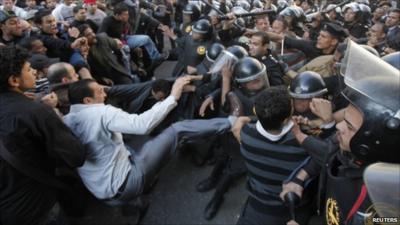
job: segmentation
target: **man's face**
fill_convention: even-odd
[[[382,8],[377,8],[373,13],[373,18],[377,20],[378,19],[382,18],[383,17],[385,12],[384,11]]]
[[[11,11],[14,5],[14,2],[11,0],[3,0],[3,2],[4,10],[9,11]]]
[[[189,14],[183,13],[183,18],[182,16],[183,22],[183,24],[190,23],[192,21],[191,18],[191,14]]]
[[[49,9],[54,9],[56,6],[57,2],[54,0],[46,0],[46,8]]]
[[[26,0],[26,3],[27,7],[32,8],[36,6],[36,1],[34,0]]]
[[[310,6],[307,1],[303,1],[301,4],[301,9],[302,7],[303,11],[306,11],[310,9]]]
[[[73,2],[73,0],[64,0],[64,4],[67,5],[71,5]]]
[[[36,87],[36,81],[35,83],[36,78],[35,76],[36,70],[34,70],[31,66],[29,62],[25,62],[22,69],[20,76],[17,76],[16,78],[18,83],[18,87],[17,88],[22,92],[24,92],[28,90],[33,89]]]
[[[354,21],[356,17],[356,13],[350,8],[349,8],[345,11],[344,18],[345,22],[352,22]]]
[[[373,38],[379,41],[383,39],[384,39],[385,35],[384,28],[382,24],[374,24],[369,30],[368,35],[369,37],[367,38]]]
[[[167,96],[164,92],[160,91],[154,92],[152,89],[151,93],[155,100],[156,99],[158,101],[163,101]]]
[[[283,33],[285,28],[284,29],[284,25],[282,21],[276,20],[275,20],[272,25],[272,31],[275,33],[279,34]]]
[[[363,122],[363,117],[361,112],[356,108],[352,105],[350,104],[349,106],[345,108],[344,115],[344,120],[339,123],[336,125],[337,133],[337,137],[339,142],[340,148],[341,149],[345,151],[350,151],[350,142],[353,137],[360,128]]]
[[[203,35],[199,33],[195,32],[192,32],[192,39],[195,40],[202,40],[203,39]]]
[[[327,31],[320,31],[320,33],[317,39],[316,47],[323,50],[326,49],[330,49],[328,48],[333,47],[337,44],[337,40],[330,35]]]
[[[262,89],[262,88],[265,87],[265,83],[266,85],[264,78],[262,77],[260,77],[256,79],[246,83],[244,85],[245,88],[250,91],[258,91]]]
[[[269,44],[264,44],[263,46],[262,42],[261,37],[256,36],[252,36],[250,41],[249,48],[249,54],[254,57],[259,57],[263,56],[267,53],[268,45]]]
[[[106,94],[104,90],[104,87],[100,85],[96,82],[93,82],[89,84],[89,88],[91,89],[93,93],[93,97],[88,97],[91,99],[91,103],[94,104],[104,103],[105,102]]]
[[[38,40],[33,41],[31,45],[32,47],[31,53],[32,52],[34,54],[41,54],[46,55],[47,51],[47,48],[46,48],[41,40],[37,39]]]
[[[14,17],[7,20],[2,24],[1,23],[1,28],[4,33],[10,35],[14,37],[21,37],[23,33],[22,27],[20,21],[17,17]]]
[[[55,17],[51,15],[47,15],[42,18],[42,23],[40,25],[40,29],[45,33],[49,34],[54,35],[58,33],[57,23]]]
[[[392,12],[390,12],[385,22],[385,24],[387,27],[391,27],[399,25],[400,19],[400,13]]]
[[[332,20],[336,20],[337,16],[336,12],[334,11],[336,10],[331,10],[328,14],[330,19]]]
[[[81,22],[86,20],[86,9],[80,9],[74,16],[75,20],[80,21],[81,21]]]
[[[257,19],[255,25],[257,30],[266,32],[267,31],[270,29],[270,25],[268,17],[263,17],[265,18],[261,18]]]
[[[90,45],[97,43],[96,35],[91,28],[87,28],[84,32],[84,36],[87,38],[89,46]]]
[[[293,105],[295,112],[300,113],[305,113],[309,111],[310,109],[309,104],[310,106],[311,99],[293,99]]]
[[[69,65],[67,66],[68,76],[66,77],[67,83],[73,83],[79,80],[79,76],[77,75],[75,70],[73,66],[71,65]]]
[[[87,9],[90,14],[94,14],[96,12],[97,8],[97,4],[95,3],[93,4],[89,4],[87,5]]]
[[[117,16],[117,20],[118,20],[125,23],[128,22],[129,18],[129,12],[127,11],[125,11],[123,12]]]

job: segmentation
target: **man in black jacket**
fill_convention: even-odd
[[[5,225],[12,224],[47,224],[51,213],[58,207],[57,200],[58,189],[36,178],[33,172],[26,173],[27,168],[33,168],[41,172],[53,180],[59,181],[55,176],[56,168],[61,167],[75,168],[83,165],[85,157],[85,150],[82,144],[74,137],[72,133],[63,123],[53,110],[39,103],[34,102],[22,93],[35,87],[35,79],[34,72],[28,61],[28,55],[22,50],[11,47],[0,48],[0,159],[0,223]],[[4,156],[8,154],[15,158],[14,163]],[[24,166],[15,166],[15,161]]]
[[[283,68],[276,57],[274,57],[269,49],[268,50],[270,40],[267,35],[263,32],[258,32],[253,34],[250,41],[249,50],[249,54],[254,57],[260,60],[266,67],[269,83],[272,86],[283,85],[283,77],[284,75]]]

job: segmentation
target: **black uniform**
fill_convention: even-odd
[[[362,176],[365,166],[356,161],[351,153],[340,150],[335,136],[331,136],[328,140],[323,140],[313,137],[307,137],[304,141],[302,145],[311,156],[311,160],[302,168],[312,177],[320,174],[318,193],[318,208],[323,216],[322,217],[320,223],[324,222],[328,224],[362,224],[371,211],[371,203],[364,190]]]
[[[266,56],[261,57],[260,61],[266,66],[267,73],[270,86],[275,86],[282,85],[284,84],[283,79],[284,73],[280,63],[279,62],[276,57],[273,56],[270,50],[268,50],[268,52],[266,55]]]
[[[183,37],[178,39],[176,43],[178,46],[171,52],[171,56],[172,55],[178,56],[178,62],[175,67],[172,74],[175,78],[179,76],[186,72],[187,66],[195,67],[202,62],[205,56],[206,50],[208,46],[212,44],[212,40],[195,40],[189,35]]]

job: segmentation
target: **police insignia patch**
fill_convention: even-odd
[[[328,225],[339,225],[340,221],[339,214],[339,208],[335,199],[329,198],[326,203],[326,220]]]
[[[187,33],[190,33],[192,29],[190,25],[188,25],[185,29],[186,34]]]
[[[197,49],[197,53],[200,55],[204,55],[206,51],[206,48],[203,46],[199,46]]]

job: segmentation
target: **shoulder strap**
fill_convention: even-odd
[[[4,145],[1,139],[0,141],[0,157],[2,158],[13,167],[18,171],[26,176],[31,178],[35,180],[40,183],[59,189],[67,190],[68,191],[70,190],[67,185],[62,182],[58,180],[54,177],[44,172],[37,168],[30,166],[28,163],[24,162],[20,159],[18,159],[7,150]]]

